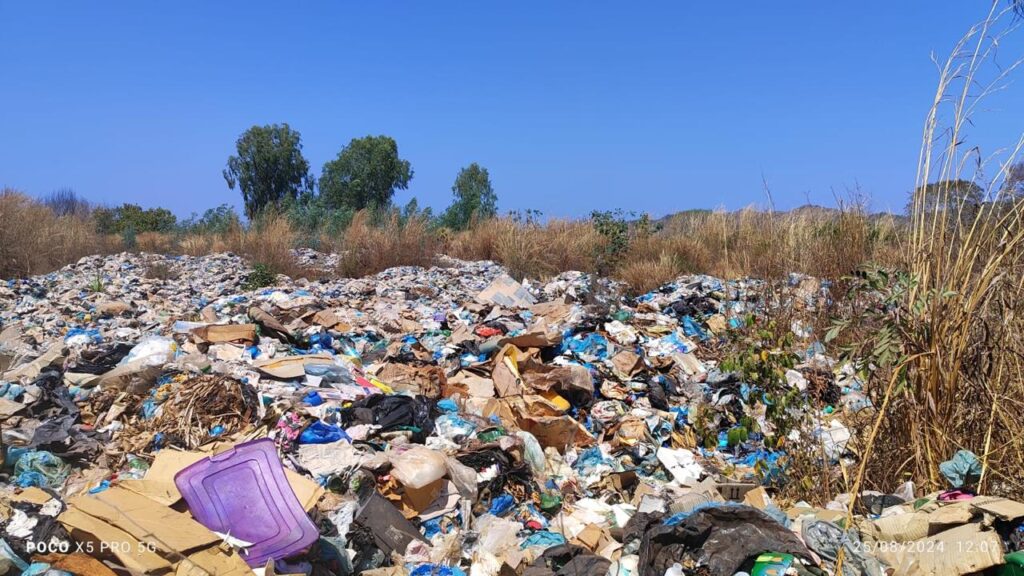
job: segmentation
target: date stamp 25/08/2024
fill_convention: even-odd
[[[995,542],[984,540],[977,541],[971,540],[941,541],[935,540],[920,540],[908,542],[882,541],[858,543],[858,547],[864,551],[870,553],[880,552],[885,553],[909,552],[916,553],[954,553],[958,554],[981,553],[997,553],[1002,554],[1002,547]]]

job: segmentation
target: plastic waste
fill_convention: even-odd
[[[940,472],[953,488],[959,488],[976,483],[980,478],[982,471],[981,463],[975,454],[968,450],[961,449],[956,452],[950,460],[942,462],[939,466]]]
[[[152,366],[160,366],[170,361],[173,357],[177,350],[177,344],[173,339],[161,336],[149,336],[142,339],[139,343],[134,346],[118,365],[123,365],[135,362],[139,362],[145,365]]]
[[[7,574],[11,573],[12,569],[17,569],[17,571],[22,572],[28,569],[29,564],[20,558],[11,548],[5,539],[0,539],[0,574]]]
[[[471,435],[477,429],[475,424],[455,414],[449,413],[442,415],[435,420],[435,434],[450,441],[455,441],[460,438],[465,438]]]
[[[661,447],[657,451],[656,455],[658,460],[670,473],[675,480],[682,485],[687,486],[694,484],[704,472],[702,466],[696,462],[695,456],[693,452],[686,449],[674,449],[665,447]]]
[[[349,383],[355,381],[352,374],[346,367],[336,364],[312,363],[304,365],[305,374],[321,378],[323,382],[330,383]]]
[[[416,445],[402,451],[389,453],[389,460],[392,465],[392,475],[404,486],[415,489],[422,488],[442,478],[446,472],[446,458],[444,454],[425,447]]]
[[[23,488],[32,486],[56,489],[61,486],[70,474],[71,468],[59,457],[47,451],[31,450],[18,457],[14,465],[14,471],[16,478],[16,483]]]
[[[94,329],[88,329],[77,327],[68,331],[64,340],[65,344],[70,347],[79,347],[91,344],[96,344],[101,343],[103,339],[98,330]]]
[[[309,425],[300,435],[298,440],[299,444],[324,444],[345,440],[351,442],[351,438],[340,428],[323,422],[318,420]]]
[[[545,469],[547,464],[543,449],[535,436],[528,432],[524,431],[517,431],[516,436],[523,442],[524,448],[524,458],[527,462],[535,475],[543,477]]]
[[[318,531],[303,509],[288,482],[273,441],[269,439],[260,439],[238,445],[188,466],[175,475],[174,481],[194,518],[212,531],[229,535],[239,540],[251,543],[246,549],[244,559],[251,567],[261,566],[269,559],[277,560],[289,557],[310,546],[318,537]]]

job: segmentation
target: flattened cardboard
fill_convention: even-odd
[[[616,372],[625,376],[630,377],[639,371],[643,367],[643,362],[640,356],[631,350],[623,349],[614,356],[611,359]]]
[[[117,576],[115,572],[109,568],[97,559],[79,552],[68,554],[53,554],[34,556],[33,560],[37,562],[49,563],[52,569],[61,570],[79,576]]]
[[[403,503],[415,510],[420,520],[429,520],[437,517],[455,508],[460,500],[459,493],[453,481],[446,479],[439,480],[419,490],[404,487],[405,493],[403,497]]]
[[[190,517],[133,492],[114,486],[96,494],[76,497],[68,501],[69,506],[127,532],[137,540],[148,543],[166,552],[185,552],[221,542],[217,536]]]
[[[13,381],[17,381],[22,378],[33,379],[39,375],[44,368],[63,362],[64,358],[62,345],[58,344],[53,344],[41,355],[33,361],[26,363],[5,372],[0,380]]]
[[[871,548],[877,552],[877,557],[895,569],[895,573],[904,576],[954,576],[972,574],[1003,564],[1004,551],[1000,537],[994,530],[982,530],[982,525],[978,523],[970,523],[940,533],[925,539],[890,546],[880,545]]]
[[[16,414],[26,407],[25,405],[5,398],[0,398],[0,421],[5,420]]]
[[[879,518],[874,520],[866,521],[862,527],[862,533],[877,541],[908,542],[927,537],[929,533],[929,520],[927,514],[919,513],[910,513]]]
[[[979,496],[966,501],[972,506],[984,512],[1005,520],[1014,520],[1024,516],[1024,504],[1005,498],[985,496]]]
[[[530,311],[535,315],[544,319],[548,324],[557,325],[567,320],[572,313],[573,305],[564,299],[539,303],[530,307]]]
[[[14,494],[9,499],[14,502],[23,502],[38,505],[43,505],[52,500],[52,497],[45,491],[37,487],[30,487],[22,490],[20,493]]]
[[[771,500],[763,486],[759,486],[745,493],[742,500],[746,504],[764,511],[771,502]]]
[[[461,370],[447,380],[444,392],[444,396],[448,397],[457,391],[461,391],[470,396],[481,398],[493,398],[495,394],[494,384],[492,379],[479,376],[467,370]]]
[[[535,436],[542,447],[554,447],[561,453],[569,446],[589,446],[595,443],[594,439],[582,424],[570,416],[550,417],[541,416],[537,417],[526,416],[519,419],[518,423],[521,428]]]
[[[334,357],[329,354],[319,353],[306,355],[260,360],[254,362],[253,366],[262,373],[278,379],[287,380],[300,378],[305,375],[304,365],[308,364],[327,363],[334,363]]]
[[[241,343],[249,345],[256,343],[256,324],[226,325],[220,325],[214,324],[195,328],[191,332],[192,340],[198,343]]]
[[[541,318],[532,324],[521,334],[511,337],[504,338],[499,341],[499,345],[512,344],[521,348],[538,348],[547,347],[559,344],[562,340],[562,336],[561,332],[549,325],[545,319]]]
[[[58,520],[77,540],[91,542],[93,550],[100,550],[104,543],[112,554],[127,568],[135,573],[148,574],[166,571],[171,568],[171,563],[160,556],[126,532],[100,519],[94,517],[72,506],[59,516]]]
[[[219,547],[209,547],[189,554],[187,558],[178,563],[176,567],[175,576],[207,576],[211,575],[224,576],[248,576],[253,574],[252,570],[237,552],[230,550],[226,551]]]
[[[341,319],[332,311],[328,309],[324,309],[317,312],[311,319],[312,323],[316,324],[329,329],[333,328],[341,322]]]

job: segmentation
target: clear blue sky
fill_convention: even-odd
[[[422,205],[446,206],[457,169],[475,160],[490,169],[501,209],[537,208],[553,216],[583,215],[593,208],[620,207],[660,215],[682,209],[763,203],[762,172],[779,207],[833,203],[833,192],[859,182],[877,210],[901,207],[914,179],[921,127],[937,78],[930,52],[947,53],[961,33],[987,12],[987,0],[739,3],[703,2],[266,2],[260,1],[64,2],[0,0],[0,183],[40,196],[65,185],[96,202],[162,205],[183,216],[225,202],[238,204],[238,192],[229,190],[220,174],[239,134],[253,124],[286,122],[300,132],[314,173],[354,136],[391,134],[416,172],[410,188],[395,197],[400,204],[415,195]],[[986,148],[1009,144],[1024,126],[1024,110],[1004,104],[1024,101],[1019,82],[994,101],[971,134]],[[1004,61],[1024,55],[1023,31],[1002,49]]]

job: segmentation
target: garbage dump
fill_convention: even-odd
[[[55,273],[0,284],[0,423],[3,464],[0,492],[0,574],[270,574],[458,576],[610,574],[616,576],[838,574],[853,576],[1024,573],[1024,504],[974,493],[982,467],[976,455],[963,449],[941,466],[950,489],[925,495],[908,483],[891,494],[864,493],[848,523],[849,494],[839,494],[824,507],[778,499],[778,489],[788,481],[790,451],[809,438],[822,469],[834,471],[852,458],[850,418],[874,409],[854,370],[830,357],[808,325],[794,319],[791,329],[797,359],[782,379],[789,399],[817,398],[824,410],[795,400],[788,409],[809,415],[810,429],[781,430],[767,393],[722,359],[720,343],[782,300],[811,311],[829,299],[828,284],[798,275],[773,292],[762,282],[687,275],[639,298],[625,298],[615,282],[579,273],[565,273],[545,282],[516,281],[495,263],[441,259],[435,268],[394,268],[363,279],[304,281],[279,277],[275,286],[245,291],[249,267],[235,254],[172,257],[124,254],[84,259]],[[309,250],[299,255],[307,262],[336,262]],[[158,265],[171,273],[149,274]]]

